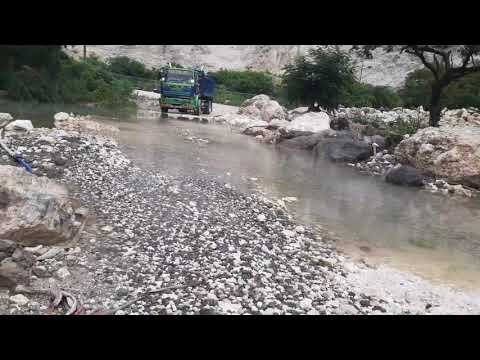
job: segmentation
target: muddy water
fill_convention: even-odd
[[[185,174],[211,176],[218,180],[229,183],[244,191],[259,189],[269,195],[279,198],[289,196],[297,197],[299,201],[288,206],[304,222],[322,225],[336,233],[341,240],[338,246],[356,258],[366,257],[377,263],[387,263],[443,283],[447,282],[460,287],[480,289],[480,200],[452,199],[415,189],[394,186],[386,183],[379,178],[363,175],[348,167],[321,160],[315,161],[310,154],[297,151],[287,151],[259,143],[255,139],[239,134],[225,126],[199,123],[186,120],[177,120],[173,114],[167,118],[147,119],[120,123],[120,141],[131,158],[140,166],[180,175]]]

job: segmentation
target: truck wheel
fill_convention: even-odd
[[[210,114],[212,110],[212,102],[209,100],[208,100],[203,107],[202,112],[205,114]]]

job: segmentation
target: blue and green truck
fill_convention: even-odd
[[[162,113],[166,113],[170,110],[175,109],[183,113],[191,112],[196,115],[205,114],[210,114],[213,109],[213,100],[215,93],[215,84],[214,80],[208,77],[206,72],[202,69],[165,67],[161,71],[160,92],[161,96],[159,100]]]

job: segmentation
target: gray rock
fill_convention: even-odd
[[[424,183],[424,178],[418,170],[410,166],[406,165],[398,165],[390,169],[387,173],[385,179],[387,182],[398,185],[408,186],[415,187],[421,187]]]
[[[350,163],[362,161],[368,159],[373,153],[372,147],[367,143],[345,138],[339,138],[337,139],[331,139],[319,144],[315,148],[315,155],[318,156],[322,154],[329,159],[336,162],[348,162]]]
[[[5,287],[13,288],[18,284],[28,284],[29,280],[29,275],[27,271],[23,266],[16,262],[11,258],[7,258],[2,260],[0,264],[0,287],[4,286]]]
[[[336,130],[346,130],[350,128],[348,119],[341,117],[336,117],[331,120],[330,125],[331,129]]]
[[[14,242],[10,240],[0,239],[0,251],[8,254],[12,254],[16,248],[17,246],[18,245]]]
[[[0,216],[2,223],[0,230],[0,237],[7,238],[23,245],[34,246],[41,244],[51,244],[72,239],[78,230],[73,225],[74,220],[73,212],[74,204],[70,198],[67,189],[47,178],[41,177],[33,177],[21,168],[10,166],[0,166]]]
[[[71,275],[67,268],[65,267],[61,267],[56,273],[57,275],[60,279],[64,279],[70,276]]]
[[[50,274],[45,266],[36,266],[32,268],[33,275],[34,274],[40,278],[47,278],[51,276],[51,274]]]

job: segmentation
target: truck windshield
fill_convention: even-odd
[[[166,81],[169,82],[189,82],[193,77],[191,72],[169,72],[166,77]]]

